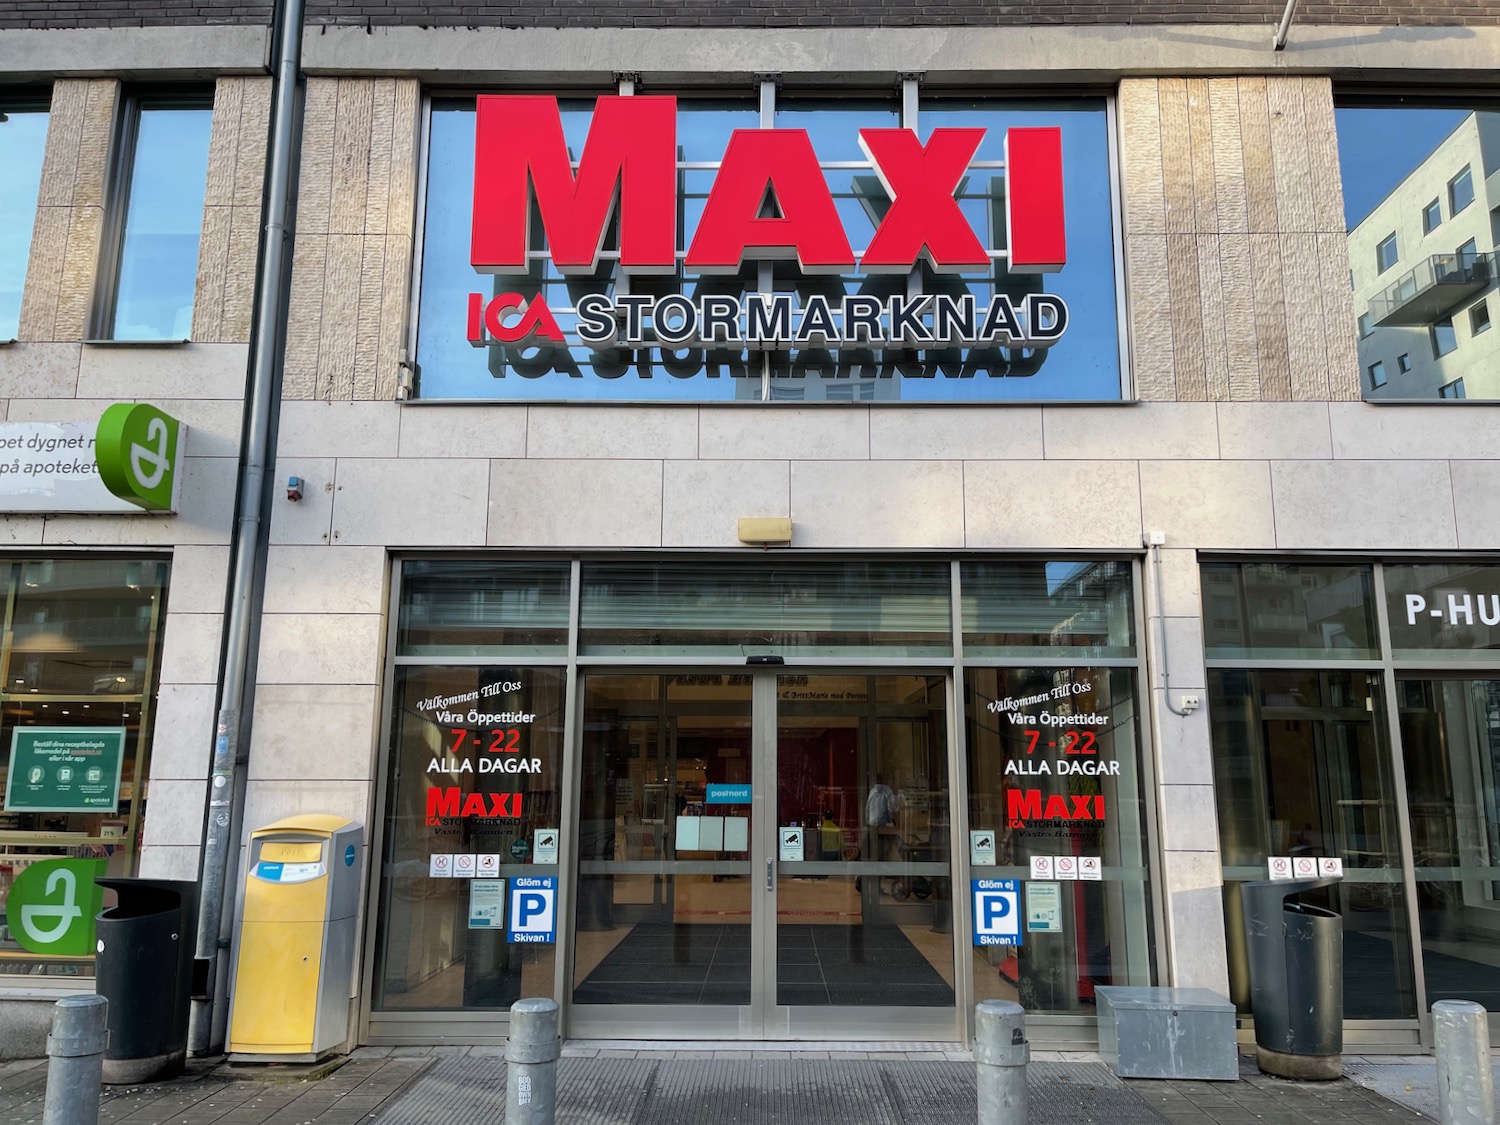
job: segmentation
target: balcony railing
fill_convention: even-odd
[[[1484,289],[1500,276],[1500,252],[1434,255],[1424,260],[1371,300],[1370,313],[1373,324],[1378,327],[1428,326],[1442,319],[1466,299]]]

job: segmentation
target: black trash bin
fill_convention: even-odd
[[[1247,882],[1240,885],[1246,934],[1258,1065],[1267,1073],[1290,1078],[1332,1080],[1341,1076],[1343,1001],[1342,954],[1342,917],[1333,911],[1294,900],[1297,895],[1336,883],[1334,879]]]
[[[110,1036],[103,1063],[103,1082],[114,1084],[154,1081],[181,1073],[185,1064],[196,939],[198,888],[194,882],[132,878],[99,878],[96,883],[117,895],[117,905],[102,912],[97,919],[96,989],[108,1000],[107,1026]]]

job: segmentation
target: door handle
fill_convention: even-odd
[[[766,891],[774,891],[773,872],[773,860],[767,857],[766,862]]]

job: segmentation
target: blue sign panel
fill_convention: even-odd
[[[556,914],[556,876],[542,877],[516,877],[511,882],[509,897],[509,921],[506,940],[511,943],[551,944],[555,942]]]
[[[974,946],[1022,945],[1022,935],[1019,880],[1011,879],[972,879]]]
[[[711,783],[706,785],[705,804],[711,805],[720,804],[750,804],[752,797],[752,786],[748,784]]]

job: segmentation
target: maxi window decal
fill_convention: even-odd
[[[876,400],[1117,399],[1121,394],[1112,202],[1104,101],[927,101],[914,127],[894,127],[898,114],[878,102],[787,99],[770,127],[751,104],[647,94],[572,100],[545,95],[483,95],[471,103],[437,103],[433,109],[418,348],[419,396],[426,398],[678,400]]]

